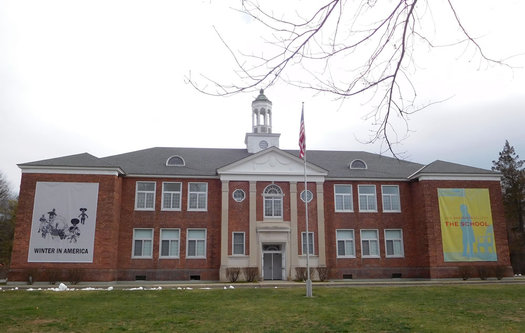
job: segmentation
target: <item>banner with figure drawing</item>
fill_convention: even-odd
[[[438,193],[442,238],[444,261],[448,262],[483,261],[497,261],[496,247],[494,239],[493,226],[489,194],[488,189],[445,189],[439,188]]]
[[[37,182],[36,186],[28,258],[28,262],[92,262],[97,211],[98,192],[99,184],[95,183],[41,182]]]

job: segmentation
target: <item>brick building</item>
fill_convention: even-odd
[[[252,104],[252,132],[245,135],[246,149],[154,148],[101,158],[86,153],[21,164],[22,176],[11,269],[9,280],[22,281],[31,273],[45,280],[44,275],[80,272],[80,279],[88,281],[146,280],[226,280],[226,268],[257,267],[261,279],[283,280],[296,278],[296,267],[306,267],[307,250],[311,267],[326,267],[330,279],[407,277],[412,278],[458,277],[459,266],[502,267],[511,274],[503,212],[499,173],[442,161],[424,165],[364,152],[348,151],[308,151],[306,167],[298,151],[279,149],[279,134],[272,133],[272,104],[262,91]],[[306,199],[308,203],[308,236],[306,232]],[[307,175],[307,192],[304,187],[305,167]]]

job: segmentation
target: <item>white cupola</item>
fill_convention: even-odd
[[[252,103],[252,133],[246,133],[245,142],[249,153],[255,153],[273,146],[274,147],[279,147],[279,140],[280,134],[272,134],[272,102],[264,95],[264,91],[262,88],[259,95]]]

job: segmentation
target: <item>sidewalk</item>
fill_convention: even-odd
[[[121,290],[136,289],[222,289],[247,288],[305,288],[305,282],[285,281],[238,282],[234,283],[210,281],[116,281],[114,282],[81,282],[77,284],[72,284],[68,282],[63,282],[69,289],[117,289]],[[322,282],[313,282],[313,288],[320,287],[398,287],[431,286],[470,285],[492,285],[525,284],[525,277],[511,277],[498,280],[494,278],[490,278],[486,280],[474,279],[465,280],[455,279],[366,279],[344,280],[334,280]],[[40,289],[44,290],[52,288],[58,288],[60,281],[55,284],[51,284],[44,282],[36,282],[31,285],[24,282],[10,282],[0,281],[0,287],[2,290],[23,289]]]

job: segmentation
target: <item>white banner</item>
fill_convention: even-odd
[[[36,187],[28,257],[28,262],[93,262],[94,239],[95,233],[99,183],[41,182],[37,182]]]

